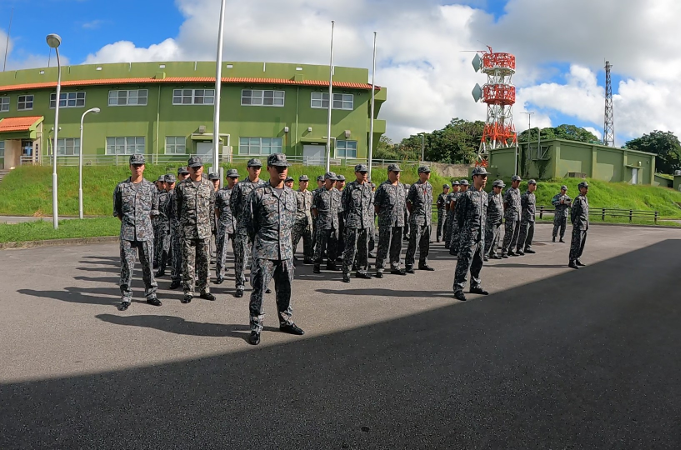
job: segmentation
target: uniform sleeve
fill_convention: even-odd
[[[351,192],[352,187],[348,186],[341,192],[341,203],[340,207],[342,212],[346,212],[349,211],[349,201],[351,197],[350,190]]]
[[[579,217],[580,213],[580,203],[579,201],[575,201],[572,206],[571,209],[571,222],[574,226],[576,218]]]
[[[512,202],[510,191],[511,188],[509,188],[504,195],[503,199],[503,203],[505,207],[510,207]]]
[[[383,192],[385,191],[382,186],[379,186],[374,196],[374,205],[380,209],[383,205],[383,201],[385,193]]]
[[[560,203],[560,197],[559,195],[555,195],[552,199],[551,203],[552,203],[553,206],[558,206]]]
[[[181,185],[177,185],[175,189],[175,219],[179,220],[180,219],[180,215],[182,211],[182,205],[183,197],[182,192]]]
[[[114,190],[113,195],[113,217],[122,217],[122,202],[120,184],[118,184]]]
[[[521,206],[522,210],[525,210],[528,206],[529,201],[529,197],[526,193],[521,195]]]
[[[416,188],[415,184],[410,187],[407,195],[406,202],[411,203],[412,205],[416,202],[417,194]]]
[[[159,214],[159,196],[160,198],[159,192],[153,184],[152,183],[153,190],[154,188],[154,193],[152,196],[152,206],[150,214],[152,216],[158,216]]]
[[[238,219],[239,212],[238,208],[239,200],[241,196],[241,187],[238,182],[236,185],[234,185],[232,194],[230,198],[230,208],[234,217]]]
[[[459,228],[461,229],[465,222],[465,215],[466,217],[465,211],[467,210],[469,201],[469,195],[461,195],[457,201],[456,206],[456,216],[458,223]]]
[[[254,241],[257,231],[259,228],[259,222],[258,218],[259,214],[257,213],[258,201],[260,197],[259,192],[258,194],[259,189],[253,189],[246,200],[246,204],[243,211],[243,218],[247,232],[252,242]]]

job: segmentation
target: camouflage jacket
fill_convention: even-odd
[[[183,181],[176,186],[176,210],[179,216],[181,236],[187,239],[206,239],[211,237],[214,223],[215,207],[215,194],[213,185],[207,178],[203,177],[200,184],[196,187],[190,177]]]
[[[588,230],[589,226],[589,207],[587,197],[580,194],[578,197],[576,197],[572,205],[571,214],[571,221],[574,227],[579,230],[584,231]]]
[[[521,195],[519,189],[510,187],[506,192],[504,196],[505,215],[504,215],[506,219],[519,220],[521,215]]]
[[[115,189],[113,195],[113,216],[121,218],[121,224],[120,239],[128,241],[148,241],[153,240],[154,235],[151,216],[158,214],[158,197],[156,194],[156,186],[148,180],[144,179],[139,183],[133,184],[130,177],[128,179],[118,184]]]
[[[483,190],[477,191],[473,188],[471,188],[461,195],[457,203],[457,216],[460,233],[468,239],[468,242],[483,242],[486,228],[486,218],[488,207],[488,194]],[[464,238],[462,236],[462,243]]]
[[[536,204],[536,198],[535,194],[527,191],[521,196],[522,220],[526,222],[535,222]]]
[[[446,198],[450,195],[448,194],[440,193],[437,198],[437,209],[440,210],[444,210],[445,208]]]
[[[172,229],[178,230],[180,224],[176,209],[177,208],[176,197],[176,190],[174,189],[168,193],[169,201],[168,207],[167,211],[169,219],[170,227]]]
[[[313,199],[312,208],[317,210],[317,225],[318,229],[327,230],[339,230],[339,217],[338,213],[340,209],[340,192],[334,187],[329,190],[325,189],[317,194]]]
[[[388,179],[380,185],[375,192],[374,203],[378,210],[378,219],[379,227],[405,227],[404,219],[406,206],[406,197],[405,190],[401,182],[396,185],[392,185]]]
[[[488,196],[487,223],[489,225],[501,225],[504,214],[502,193],[497,194],[489,193]]]
[[[358,229],[367,229],[371,228],[374,213],[373,204],[373,193],[371,187],[368,183],[360,184],[356,180],[346,185],[342,193],[341,205],[343,210],[344,224],[345,228]]]
[[[230,200],[230,206],[236,221],[236,228],[235,232],[241,234],[247,234],[246,223],[246,218],[251,212],[247,211],[248,205],[248,196],[255,188],[267,184],[263,180],[259,180],[256,182],[252,182],[248,177],[234,185]]]
[[[558,193],[552,199],[552,204],[555,208],[555,217],[560,218],[568,218],[568,211],[571,205],[571,199],[569,196]],[[560,200],[564,200],[563,204]]]
[[[231,189],[226,187],[217,191],[215,201],[215,208],[218,214],[218,227],[227,234],[234,234],[236,227],[236,222],[230,205],[230,201],[234,188]]]
[[[454,218],[455,214],[455,208],[451,208],[451,203],[454,202],[456,207],[456,203],[458,199],[462,193],[460,192],[452,192],[445,197],[445,204],[447,207],[447,216],[450,218]]]
[[[299,222],[308,224],[312,223],[311,209],[312,205],[313,197],[313,193],[307,190],[302,191],[300,190],[294,191],[296,197],[297,205],[296,222]]]
[[[166,190],[158,194],[158,214],[156,217],[157,222],[157,226],[165,230],[169,230],[170,226],[169,217],[170,195]]]
[[[412,206],[410,217],[410,223],[421,226],[422,225],[430,226],[432,219],[433,192],[432,185],[428,182],[422,183],[419,179],[419,181],[411,185],[407,196],[407,200]]]
[[[245,216],[245,221],[247,232],[253,243],[253,261],[260,259],[275,260],[291,260],[293,256],[291,233],[295,220],[297,208],[297,203],[294,191],[286,186],[278,195],[275,189],[268,184],[259,186],[249,195],[248,204],[246,210],[252,213]]]

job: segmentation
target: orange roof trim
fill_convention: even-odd
[[[20,117],[6,118],[0,119],[0,133],[5,132],[20,132],[29,131],[34,125],[43,120],[43,116],[30,116],[28,117]]]
[[[129,78],[86,80],[62,81],[61,85],[64,87],[77,86],[95,86],[137,84],[202,83],[215,83],[215,78],[207,77],[167,77],[163,79],[151,78]],[[222,84],[252,84],[285,85],[313,87],[329,87],[329,81],[311,80],[297,81],[289,79],[275,78],[222,78]],[[33,89],[56,88],[56,81],[54,82],[32,83],[0,86],[0,92],[6,92]],[[371,90],[372,85],[368,83],[340,82],[334,82],[332,86],[342,88],[364,90]],[[380,86],[376,86],[376,90],[381,90]]]

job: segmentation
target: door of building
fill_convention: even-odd
[[[638,184],[638,173],[639,169],[637,168],[632,168],[632,184]]]
[[[322,145],[304,145],[303,150],[303,161],[305,165],[315,165],[319,166],[324,165],[325,161],[325,151],[326,147]]]
[[[197,155],[201,157],[206,164],[208,157],[208,159],[212,160],[213,152],[213,142],[197,142]]]

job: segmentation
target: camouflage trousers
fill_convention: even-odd
[[[249,306],[250,322],[250,330],[259,333],[263,330],[263,322],[265,314],[264,310],[263,299],[267,287],[272,280],[274,280],[277,306],[280,326],[292,324],[291,291],[291,285],[294,275],[294,267],[292,259],[284,260],[274,260],[258,259],[253,261],[251,278],[253,286],[253,291],[251,294]]]
[[[296,221],[292,230],[292,246],[294,253],[301,238],[303,239],[303,252],[305,260],[311,260],[314,256],[314,249],[312,232],[311,228],[308,224],[307,220],[303,221]]]
[[[372,223],[371,226],[368,231],[368,247],[370,252],[374,250],[376,247],[376,235],[375,237],[376,230],[375,223]]]
[[[483,258],[484,246],[484,240],[476,242],[463,242],[458,256],[453,287],[454,292],[463,291],[466,284],[468,271],[470,271],[471,277],[470,285],[471,289],[480,287],[480,273],[484,262]]]
[[[459,228],[458,221],[453,217],[451,228],[451,235],[449,245],[449,253],[452,255],[458,255],[460,246],[460,239],[461,237],[459,232]]]
[[[515,247],[517,243],[519,235],[520,224],[520,220],[516,218],[510,219],[507,218],[505,222],[505,230],[503,242],[502,247],[502,256],[507,254],[512,251]]]
[[[216,242],[216,277],[223,278],[226,270],[225,268],[227,253],[227,245],[230,238],[232,242],[232,249],[234,253],[234,234],[228,234],[224,228],[219,228],[217,233]]]
[[[181,281],[182,271],[182,247],[179,230],[175,227],[171,226],[170,242],[171,246],[171,281]]]
[[[337,256],[337,238],[338,240],[337,230],[329,229],[325,230],[318,227],[317,232],[316,243],[314,255],[314,264],[322,264],[324,252],[326,250],[328,263],[335,263]]]
[[[135,250],[136,248],[142,268],[142,273],[145,286],[145,298],[151,298],[156,296],[158,285],[154,278],[151,261],[153,248],[153,241],[134,241],[120,240],[120,247],[121,268],[120,283],[120,288],[122,295],[123,301],[130,302],[132,295],[131,282],[136,259]]]
[[[210,238],[200,239],[192,239],[182,238],[182,273],[183,289],[185,293],[193,293],[197,289],[202,293],[210,292],[209,282]],[[198,275],[195,281],[195,274]]]
[[[452,229],[454,222],[453,214],[448,212],[447,211],[444,229],[444,236],[445,248],[449,248],[451,243]]]
[[[531,249],[534,233],[535,223],[534,221],[530,222],[531,221],[522,220],[520,224],[520,228],[517,246],[517,250],[520,251]]]
[[[558,232],[560,231],[560,239],[563,239],[566,231],[567,221],[567,217],[556,214],[554,217],[552,237],[555,238],[558,236]]]
[[[345,245],[343,255],[343,262],[342,269],[344,274],[350,274],[352,266],[355,261],[355,256],[357,256],[357,268],[359,273],[366,273],[368,270],[368,235],[371,229],[361,228],[346,228],[344,238]]]
[[[437,213],[437,225],[436,236],[437,242],[441,242],[440,241],[443,236],[444,231],[446,224],[446,213],[444,209],[440,208],[438,208]]]
[[[411,233],[405,259],[405,266],[409,267],[414,265],[417,244],[419,249],[419,267],[427,265],[427,260],[429,252],[430,236],[431,226],[428,224],[420,225],[412,223],[411,226]]]
[[[376,263],[377,272],[383,272],[385,268],[385,259],[389,256],[391,269],[396,270],[400,269],[400,256],[402,248],[402,237],[403,227],[379,227],[379,236]]]
[[[569,260],[572,261],[580,259],[582,255],[584,249],[587,236],[587,230],[580,230],[574,227],[573,227],[571,244],[570,247]]]
[[[405,210],[404,217],[404,226],[402,230],[402,238],[406,240],[408,240],[410,232],[410,224],[409,222],[410,216],[409,212]]]
[[[336,253],[337,257],[343,257],[344,253],[345,246],[345,242],[344,238],[345,234],[345,228],[343,219],[339,217],[339,226],[338,233],[337,246]]]
[[[499,244],[501,232],[501,223],[495,224],[491,224],[488,222],[486,227],[485,240],[485,246],[484,255],[489,257],[497,255]]]
[[[155,244],[154,251],[159,253],[157,263],[160,271],[165,271],[168,262],[170,250],[171,240],[169,227],[165,226],[159,226],[157,230],[156,229],[155,240],[159,239],[158,240],[158,244]]]
[[[236,289],[245,289],[245,281],[246,283],[245,272],[251,252],[251,248],[252,244],[247,234],[236,233],[233,243],[233,247],[235,262],[235,285]]]
[[[162,250],[162,238],[161,233],[160,226],[159,222],[155,221],[152,226],[154,235],[153,242],[153,265],[158,266],[160,261]]]

